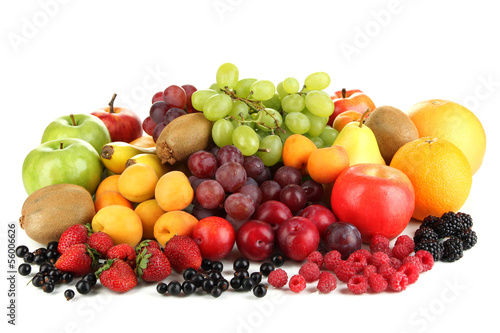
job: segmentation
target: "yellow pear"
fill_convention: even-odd
[[[333,144],[333,146],[341,146],[345,148],[349,157],[350,166],[363,163],[386,164],[380,152],[375,135],[369,127],[363,125],[366,113],[370,111],[370,109],[368,109],[358,122],[351,122],[344,127],[338,135]]]

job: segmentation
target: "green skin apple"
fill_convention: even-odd
[[[89,114],[74,114],[76,115],[71,115],[59,117],[49,124],[43,133],[41,143],[43,143],[57,139],[72,138],[77,138],[86,141],[92,145],[96,151],[100,154],[103,146],[111,142],[111,139],[109,131],[103,121],[97,117]]]
[[[28,195],[40,188],[53,184],[66,183],[79,185],[86,188],[93,196],[101,180],[103,169],[99,154],[96,151],[89,143],[83,140],[74,138],[67,138],[65,139],[55,140],[49,141],[40,145],[29,153],[25,158],[22,169],[22,177],[24,186]]]

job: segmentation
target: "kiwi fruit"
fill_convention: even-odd
[[[397,108],[390,106],[381,106],[374,109],[369,115],[364,124],[370,128],[375,135],[381,154],[387,165],[389,165],[393,156],[399,148],[408,142],[415,140],[419,138],[419,134],[417,129],[407,114]]]
[[[160,158],[161,162],[173,165],[178,162],[186,161],[191,154],[197,151],[205,149],[212,141],[211,135],[213,123],[204,116],[203,113],[191,113],[176,118],[167,125],[162,131],[156,142],[156,153]]]
[[[69,227],[76,224],[85,224],[90,223],[95,214],[94,202],[90,193],[82,186],[71,184],[55,184],[41,188],[30,194],[23,204],[19,221],[20,227],[25,230],[27,236],[37,242],[45,245],[52,241],[58,241],[63,232]]]

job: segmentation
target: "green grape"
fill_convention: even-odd
[[[300,88],[300,84],[299,84],[298,80],[292,77],[288,77],[290,78],[286,78],[283,82],[283,89],[289,94],[294,94],[298,92]]]
[[[325,148],[326,147],[328,147],[332,146],[339,133],[337,130],[328,125],[326,125],[322,133],[318,136],[323,140]]]
[[[301,112],[305,107],[305,100],[301,95],[297,94],[291,94],[286,96],[282,99],[282,103],[281,103],[283,111],[287,113],[297,112]]]
[[[266,131],[270,131],[270,130],[282,125],[283,121],[281,114],[277,111],[273,109],[269,108],[265,108],[267,109],[260,111],[257,113],[257,117],[255,119],[262,124],[257,124],[257,127]]]
[[[260,128],[256,130],[257,135],[258,133],[259,139],[261,142],[265,137],[269,136],[269,132],[261,129]]]
[[[192,104],[195,109],[199,111],[203,111],[203,106],[206,101],[211,97],[218,94],[217,93],[216,91],[211,89],[204,89],[202,90],[198,90],[193,93],[191,97]]]
[[[218,83],[214,83],[210,85],[209,89],[213,90],[220,94],[221,93],[225,93],[222,91],[221,90],[217,84]]]
[[[259,81],[255,81],[251,86],[251,89],[250,89],[252,93],[250,97],[254,100],[263,101],[271,99],[274,95],[276,90],[274,85],[271,81],[265,80],[257,80]]]
[[[305,114],[298,112],[294,112],[287,115],[285,119],[285,123],[289,130],[294,133],[297,134],[304,134],[308,132],[310,128],[310,123],[309,119]]]
[[[238,101],[234,101],[231,110],[228,115],[228,116],[232,116],[240,120],[247,118],[249,114],[249,108],[244,102],[237,100]]]
[[[219,88],[224,90],[225,88],[232,89],[236,84],[238,80],[239,74],[239,70],[234,64],[230,63],[225,63],[218,68],[216,75],[216,81]]]
[[[232,134],[232,140],[234,145],[241,151],[244,156],[249,156],[254,154],[258,151],[260,143],[259,137],[257,133],[250,126],[242,125],[235,128]]]
[[[283,85],[283,81],[281,81],[281,83],[280,81],[276,87],[276,90],[281,100],[289,94],[284,90]]]
[[[222,147],[226,145],[232,145],[232,134],[234,130],[233,124],[228,120],[223,118],[216,120],[212,127],[212,138],[214,142],[218,147]]]
[[[279,136],[283,143],[287,138],[293,134],[288,128],[286,125],[287,124],[283,124],[280,126],[281,130],[276,130],[275,133]],[[286,121],[286,116],[285,119]]]
[[[281,158],[282,154],[283,144],[281,138],[277,135],[268,135],[261,141],[260,145],[259,150],[256,155],[263,161],[264,165],[268,166],[272,166],[279,162]],[[270,152],[262,151],[266,149]]]
[[[319,150],[319,148],[324,148],[325,146],[323,140],[319,137],[315,137],[307,136],[316,146]]]
[[[326,92],[317,90],[312,91],[308,92],[305,98],[305,104],[307,109],[312,113],[318,116],[323,117],[329,117],[333,113],[334,109],[334,104],[331,98]]]
[[[257,79],[250,78],[246,78],[238,81],[234,87],[233,86],[233,91],[235,92],[237,97],[242,98],[247,98],[250,92],[250,88],[251,86]]]
[[[281,108],[281,101],[278,94],[276,94],[270,99],[262,102],[265,107],[267,108],[271,108],[276,110],[280,110]]]
[[[308,110],[306,108],[302,113],[307,116],[310,122],[310,128],[307,133],[312,137],[316,137],[320,135],[322,133],[325,126],[329,118],[327,117],[320,117],[313,114]]]
[[[306,88],[308,91],[317,90],[323,90],[327,88],[330,84],[330,78],[328,74],[324,72],[315,72],[317,73],[313,73],[306,77],[304,84]]]
[[[228,95],[222,94],[217,94],[207,99],[203,106],[203,112],[206,118],[211,121],[215,121],[228,115],[231,110],[233,105],[233,101]]]

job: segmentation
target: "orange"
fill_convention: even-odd
[[[108,191],[114,191],[118,192],[118,183],[119,175],[111,175],[102,180],[97,189],[95,194],[95,198],[96,198],[102,193]]]
[[[475,174],[480,167],[484,157],[486,146],[486,136],[482,125],[478,118],[468,109],[456,103],[449,101],[436,99],[418,103],[411,107],[407,112],[410,118],[417,128],[420,137],[432,136],[444,139],[456,145],[464,154],[467,158],[471,167],[472,174]]]
[[[128,200],[124,197],[118,192],[114,191],[105,191],[96,196],[95,203],[95,211],[97,212],[104,207],[112,205],[121,205],[129,208],[134,209],[134,205]]]
[[[472,172],[466,156],[453,144],[441,138],[429,137],[424,137],[405,144],[397,151],[392,160],[390,166],[398,169],[407,175],[413,184],[415,191],[415,209],[412,217],[421,221],[428,215],[440,216],[444,213],[450,211],[456,212],[463,206],[470,192],[472,181]]]

